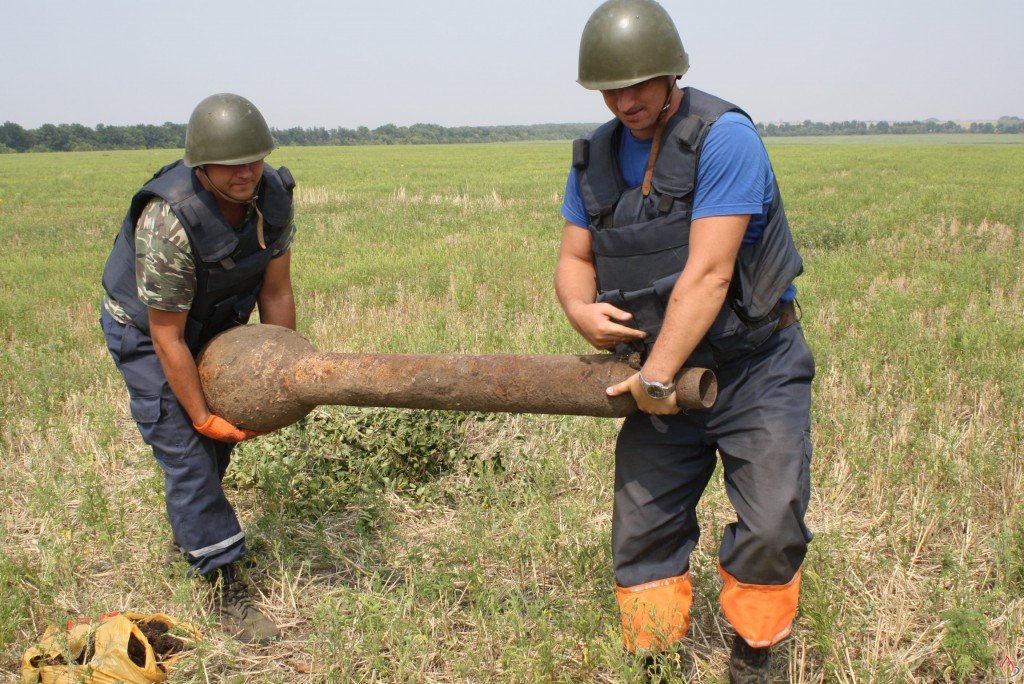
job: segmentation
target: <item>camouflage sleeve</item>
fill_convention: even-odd
[[[286,232],[279,241],[280,244],[274,246],[274,250],[271,258],[276,258],[288,252],[290,249],[294,241],[296,233],[296,226],[292,221],[286,229]]]
[[[195,266],[187,233],[170,208],[169,204],[159,199],[153,199],[147,205],[139,219],[136,230],[136,268],[138,295],[144,305],[163,311],[181,312],[190,310],[196,288]]]

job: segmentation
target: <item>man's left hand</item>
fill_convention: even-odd
[[[645,392],[640,382],[639,373],[636,373],[626,380],[610,387],[606,391],[609,396],[616,396],[631,393],[640,411],[655,415],[675,415],[681,410],[677,403],[677,397],[674,391],[664,399],[654,399]]]

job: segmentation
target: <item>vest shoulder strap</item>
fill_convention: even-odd
[[[695,115],[712,125],[722,114],[729,112],[739,112],[750,120],[750,116],[746,112],[736,105],[718,97],[692,87],[683,88],[684,96],[680,111],[684,116]]]
[[[294,216],[293,193],[296,183],[289,169],[283,166],[276,169],[264,164],[262,196],[260,206],[265,220],[274,227],[283,228],[291,222]]]
[[[146,203],[155,196],[167,202],[187,232],[194,252],[198,259],[206,263],[220,262],[235,252],[239,244],[238,235],[223,219],[212,194],[202,191],[202,187],[194,173],[180,160],[161,169],[135,196],[132,207],[135,222],[137,221]],[[277,169],[265,164],[260,206],[265,222],[281,230],[290,223],[293,217],[293,190],[296,182],[286,167]]]
[[[687,87],[679,110],[666,125],[653,178],[653,184],[659,193],[680,199],[693,191],[696,181],[696,169],[701,148],[710,128],[726,112],[738,112],[750,118],[741,108],[727,101],[694,88]],[[596,129],[587,137],[573,141],[573,165],[577,172],[583,200],[592,224],[599,227],[612,213],[622,194],[627,190],[619,167],[618,148],[622,132],[621,122],[614,119]]]
[[[180,160],[160,170],[140,191],[136,197],[145,195],[145,201],[155,196],[167,202],[187,232],[194,254],[203,262],[216,262],[231,254],[237,248],[238,239],[233,230],[223,220],[212,194],[202,191],[202,187],[192,170]]]
[[[654,188],[662,195],[678,199],[687,196],[694,190],[700,153],[705,139],[712,125],[725,113],[735,111],[747,116],[745,112],[734,104],[694,88],[683,88],[684,96],[680,109],[666,125],[652,181]]]
[[[593,131],[585,138],[574,141],[573,152],[573,164],[577,171],[583,200],[593,225],[599,225],[603,217],[610,215],[622,193],[626,189],[618,163],[618,146],[621,134],[621,124],[616,120],[611,120]]]

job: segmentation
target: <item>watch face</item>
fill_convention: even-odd
[[[643,375],[642,370],[639,374],[640,383],[645,393],[652,398],[657,399],[664,399],[670,396],[674,390],[674,385],[666,385],[656,381],[648,381]]]
[[[644,384],[644,390],[649,396],[655,399],[663,399],[670,396],[672,389],[656,382]]]

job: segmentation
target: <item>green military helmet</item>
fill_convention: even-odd
[[[673,22],[663,7],[653,0],[608,0],[595,10],[584,28],[579,51],[579,84],[590,90],[605,90],[623,88],[659,76],[681,76],[689,69],[689,60]]]
[[[276,145],[264,117],[250,101],[238,95],[227,93],[219,93],[206,98],[198,104],[192,113],[186,130],[184,163],[189,167],[212,164],[236,165],[249,163],[262,159],[275,149]]]

